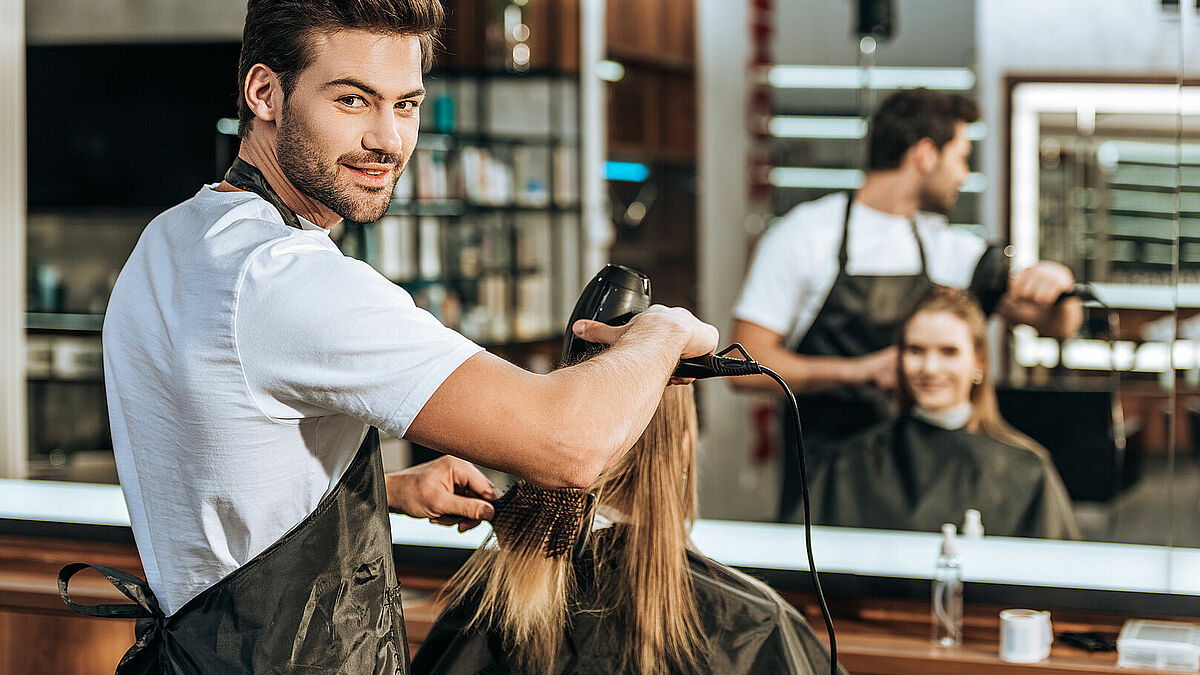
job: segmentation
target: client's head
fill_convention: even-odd
[[[916,304],[901,330],[899,368],[900,397],[902,409],[908,412],[915,404],[933,413],[947,411],[964,403],[971,404],[965,431],[981,433],[1007,444],[1044,455],[1046,451],[1030,438],[1008,425],[1001,416],[989,367],[986,319],[977,301],[967,292],[937,285]]]
[[[627,668],[636,672],[696,671],[706,647],[693,597],[687,557],[689,527],[695,512],[695,445],[697,422],[692,386],[668,386],[652,419],[632,448],[604,471],[586,490],[596,495],[600,517],[616,523],[589,536],[580,563],[594,570],[594,595],[602,605],[588,608],[602,612],[629,629],[626,639],[613,647],[622,651]],[[549,557],[537,538],[511,546],[506,542],[522,539],[509,536],[501,546],[491,537],[447,584],[448,605],[463,604],[474,611],[471,627],[499,632],[521,672],[550,672],[565,633],[571,607],[588,600],[576,596],[575,563],[570,554]]]
[[[906,408],[914,404],[933,412],[945,411],[966,403],[979,404],[981,397],[994,396],[989,375],[987,352],[986,320],[977,301],[966,292],[938,285],[918,302],[902,327],[899,345],[900,355],[899,362],[901,399]]]

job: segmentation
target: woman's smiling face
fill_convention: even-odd
[[[933,411],[945,410],[970,400],[972,388],[982,373],[981,355],[976,354],[969,327],[966,321],[948,312],[940,311],[921,311],[908,322],[904,336],[904,347],[900,357],[901,374],[916,403],[926,409]]]

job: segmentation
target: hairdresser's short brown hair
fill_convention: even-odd
[[[882,170],[898,168],[909,148],[928,137],[940,151],[953,137],[958,122],[973,123],[980,119],[979,106],[974,100],[959,94],[938,92],[923,88],[899,90],[884,98],[869,122],[867,170]]]
[[[427,71],[432,65],[438,30],[442,27],[444,11],[439,0],[249,0],[239,61],[238,94],[239,134],[245,136],[254,117],[244,98],[244,84],[249,71],[255,64],[263,63],[278,75],[286,97],[291,93],[298,75],[310,64],[313,57],[311,46],[313,34],[358,29],[383,34],[412,35],[420,39],[423,69]]]

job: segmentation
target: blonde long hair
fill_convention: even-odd
[[[1000,414],[988,357],[987,322],[979,303],[968,292],[944,286],[936,286],[917,303],[900,329],[899,352],[903,354],[907,346],[907,330],[914,318],[923,313],[946,313],[960,319],[967,325],[982,375],[980,382],[973,384],[969,397],[973,408],[965,428],[968,432],[981,433],[1008,445],[1025,449],[1045,459],[1049,460],[1049,453],[1037,442],[1009,425]],[[907,413],[915,404],[915,399],[901,363],[897,365],[901,409]]]
[[[608,604],[602,607],[579,607],[576,602],[575,565],[570,555],[547,558],[539,547],[505,550],[495,545],[493,534],[449,581],[442,593],[448,607],[478,602],[467,630],[490,630],[499,634],[520,672],[551,672],[574,609],[602,612],[618,625],[630,627],[628,637],[614,644],[620,662],[617,672],[659,673],[676,671],[699,672],[707,661],[708,643],[701,629],[687,555],[690,545],[688,532],[696,511],[695,442],[698,432],[693,387],[668,386],[649,425],[632,449],[601,474],[587,490],[596,494],[598,504],[620,515],[621,522],[607,537],[591,536],[583,564],[595,566],[596,597]]]

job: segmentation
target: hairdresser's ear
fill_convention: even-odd
[[[243,84],[243,96],[248,107],[255,117],[266,122],[272,122],[276,121],[283,102],[283,92],[279,78],[267,65],[259,63],[251,67]]]
[[[940,156],[940,152],[932,139],[925,137],[909,148],[907,153],[908,158],[922,175],[931,173],[939,161]]]

